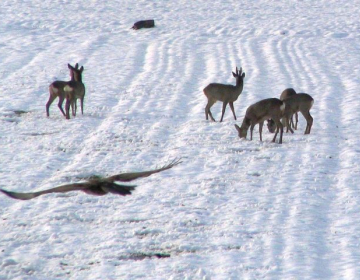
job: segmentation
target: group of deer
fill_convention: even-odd
[[[305,134],[310,134],[311,128],[314,120],[310,114],[310,110],[313,106],[314,100],[311,96],[305,93],[296,93],[294,89],[288,88],[283,91],[280,98],[267,98],[253,104],[247,108],[241,127],[235,124],[235,127],[238,132],[240,138],[246,138],[248,130],[250,126],[251,140],[252,140],[254,126],[259,124],[260,141],[262,141],[262,129],[265,120],[269,121],[267,125],[270,132],[275,134],[273,141],[274,143],[280,130],[280,136],[279,143],[282,144],[283,128],[285,125],[288,131],[294,133],[292,128],[297,129],[298,117],[297,113],[301,112],[307,122]],[[213,104],[217,101],[223,102],[221,121],[222,122],[227,104],[229,104],[235,120],[236,118],[233,102],[237,100],[243,89],[245,73],[243,73],[241,67],[239,71],[236,66],[236,72],[231,72],[236,79],[236,86],[231,85],[212,83],[205,87],[203,91],[208,100],[205,110],[206,121],[209,115],[212,121],[215,121],[210,110]],[[293,115],[295,115],[296,123],[293,122]]]
[[[81,107],[81,112],[83,115],[83,106],[85,94],[85,87],[82,81],[82,73],[84,69],[83,65],[79,68],[78,62],[74,67],[68,64],[71,80],[66,82],[67,81],[55,81],[49,85],[49,91],[50,95],[48,101],[46,105],[46,113],[49,118],[49,110],[50,106],[54,100],[58,97],[59,99],[58,106],[63,115],[68,119],[70,119],[70,115],[69,111],[71,106],[73,116],[76,116],[77,104],[77,99],[80,99]],[[61,106],[66,99],[65,108],[66,114]]]

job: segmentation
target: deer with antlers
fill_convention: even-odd
[[[236,79],[236,85],[231,85],[215,83],[212,83],[205,87],[203,91],[208,100],[208,102],[205,108],[205,112],[206,120],[208,120],[208,115],[212,119],[210,120],[215,121],[210,110],[211,107],[218,101],[223,102],[222,110],[222,114],[220,122],[222,122],[227,104],[229,104],[233,114],[235,121],[236,117],[233,104],[238,98],[241,93],[242,93],[244,84],[245,73],[243,73],[241,67],[239,71],[236,66],[236,72],[231,72]]]

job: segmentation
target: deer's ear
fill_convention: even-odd
[[[75,64],[75,69],[78,69],[78,63]]]
[[[84,68],[82,65],[80,69],[79,69],[81,73],[84,69]]]
[[[242,75],[242,78],[245,78],[245,71]]]
[[[240,132],[240,127],[239,126],[235,124],[236,125],[234,125],[237,131]]]
[[[233,72],[232,71],[233,77],[237,77],[237,75]]]

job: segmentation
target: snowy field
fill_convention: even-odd
[[[77,181],[88,175],[110,175],[122,172],[153,169],[181,157],[183,163],[167,171],[136,181],[138,186],[131,196],[90,196],[80,192],[46,195],[27,201],[14,200],[4,195],[0,195],[0,279],[256,279],[360,279],[360,39],[360,0],[322,0],[236,1],[144,1],[2,0],[0,12],[0,187],[12,191],[33,191]],[[262,143],[256,126],[253,141],[239,139],[233,124],[240,125],[248,105],[265,98],[276,97],[287,87],[310,94],[315,100],[311,113],[314,119],[311,135],[303,135],[307,123],[300,114],[299,128],[294,134],[284,133],[282,146],[271,142],[273,135],[264,129]],[[47,119],[45,111],[49,84],[55,80],[69,80],[67,63],[85,66],[83,77],[86,89],[84,114],[66,121],[54,101]],[[235,84],[232,73],[238,65],[246,73],[243,92],[234,104],[238,120],[234,120],[229,107],[222,123],[206,121],[204,111],[207,100],[201,89],[212,82]],[[155,29],[130,30],[136,20],[155,18]],[[221,102],[211,108],[216,121],[221,117]]]

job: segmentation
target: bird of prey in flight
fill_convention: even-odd
[[[36,192],[28,192],[28,193],[8,191],[0,188],[0,192],[14,199],[27,200],[46,194],[53,193],[63,193],[73,191],[82,191],[88,194],[101,196],[109,193],[121,195],[123,196],[128,195],[134,190],[136,186],[132,185],[125,185],[114,183],[117,182],[129,182],[136,179],[150,176],[150,175],[164,171],[173,167],[181,163],[181,159],[175,159],[169,164],[157,169],[147,171],[123,173],[104,178],[96,176],[89,179],[85,182],[75,183],[63,185],[45,190]]]

